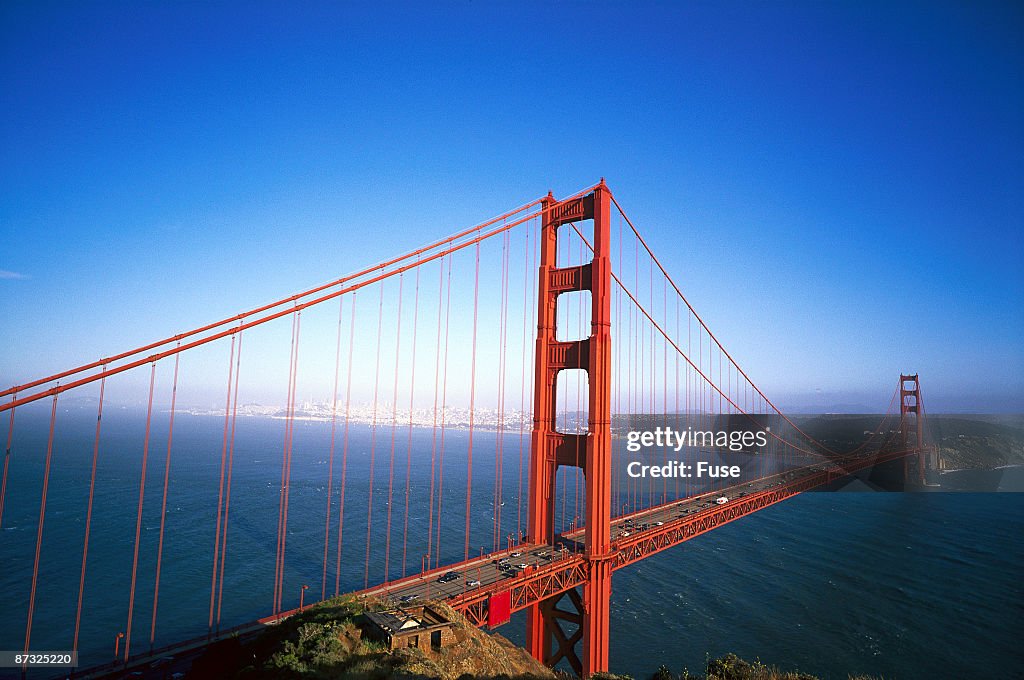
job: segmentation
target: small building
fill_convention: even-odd
[[[443,615],[428,605],[375,612],[364,613],[364,629],[368,637],[379,640],[384,643],[388,651],[404,648],[418,648],[428,653],[439,650],[455,641],[455,635],[452,629],[452,623]]]

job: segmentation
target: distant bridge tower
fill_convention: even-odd
[[[528,609],[527,648],[535,658],[552,667],[564,658],[582,678],[609,668],[609,605],[611,590],[611,440],[610,223],[610,193],[602,180],[596,189],[586,196],[557,203],[551,194],[545,199],[540,244],[538,331],[536,350],[534,410],[529,491],[529,539],[540,544],[554,542],[555,491],[556,475],[559,466],[580,467],[585,475],[586,502],[585,553],[589,575],[581,597],[575,589],[548,599]],[[588,429],[585,434],[561,433],[556,430],[556,386],[559,372],[573,369],[587,370],[589,382],[589,408]],[[563,293],[590,290],[592,296],[591,333],[587,338],[565,342],[556,339],[557,297]],[[561,269],[556,266],[558,229],[562,224],[593,219],[594,257],[590,263]],[[579,626],[574,632],[566,633],[562,621]],[[582,658],[576,644],[582,640]],[[563,602],[569,609],[557,608]]]
[[[908,375],[900,375],[900,433],[901,443],[904,449],[913,448],[917,450],[917,456],[916,463],[918,482],[923,485],[926,481],[925,474],[927,469],[937,467],[931,459],[936,456],[925,443],[923,432],[923,413],[919,378],[918,374]],[[905,466],[905,479],[910,479],[910,474],[907,468],[910,464],[910,458],[904,458]],[[910,415],[913,414],[913,430],[911,430]]]

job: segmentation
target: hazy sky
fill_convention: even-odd
[[[417,4],[211,3],[53,3],[34,1],[0,3],[0,381],[6,386],[208,322],[322,282],[454,231],[545,193],[569,194],[604,177],[699,312],[763,389],[795,407],[855,404],[884,409],[899,371],[920,372],[930,410],[1021,410],[1024,406],[1024,41],[1024,11],[1017,3],[445,3],[431,10]]]

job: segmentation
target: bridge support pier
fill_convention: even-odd
[[[584,618],[583,625],[584,656],[583,665],[585,669],[590,669],[588,673],[583,673],[580,677],[587,677],[595,672],[608,670],[609,664],[610,612],[611,578],[612,572],[610,560],[595,560],[590,563],[591,573],[588,581],[584,588],[584,608],[587,614]]]
[[[904,478],[906,483],[914,483],[923,486],[928,485],[927,472],[938,469],[937,452],[934,446],[926,445],[924,435],[924,413],[920,387],[919,374],[907,375],[900,375],[900,433],[904,449],[912,445],[918,454],[913,458],[904,457]],[[911,423],[911,413],[914,417]]]
[[[539,543],[554,543],[555,478],[560,465],[583,469],[586,483],[585,553],[590,573],[582,597],[574,590],[549,599],[528,609],[527,650],[537,659],[551,666],[565,659],[582,678],[608,669],[609,626],[609,602],[611,590],[611,441],[610,194],[603,180],[591,194],[557,203],[550,194],[545,200],[540,241],[538,320],[535,373],[534,420],[531,442],[529,539]],[[557,403],[556,390],[559,371],[581,369],[589,373],[588,426],[586,434],[561,433],[556,430]],[[556,339],[557,298],[559,294],[587,290],[591,292],[591,336],[568,342]],[[593,219],[593,261],[584,265],[561,268],[556,267],[558,226]],[[576,632],[567,635],[562,623],[577,624]],[[558,603],[567,600],[576,611],[557,608]],[[575,648],[582,641],[582,657]]]
[[[585,631],[586,610],[583,599],[576,588],[547,599],[530,610],[531,617],[536,611],[540,618],[539,624],[533,624],[531,631],[539,637],[534,641],[543,652],[539,660],[546,665],[552,667],[565,660],[577,675],[583,677],[583,661],[577,653],[577,644],[584,639]],[[568,608],[558,606],[564,603]]]
[[[927,472],[938,469],[937,453],[934,447],[926,444],[924,436],[924,414],[918,373],[910,375],[901,374],[899,386],[900,400],[900,418],[897,445],[910,454],[898,459],[876,464],[871,470],[868,478],[871,483],[887,491],[903,491],[928,485]]]

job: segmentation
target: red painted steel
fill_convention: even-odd
[[[538,198],[517,208],[490,219],[480,224],[397,257],[386,260],[331,282],[308,289],[302,292],[192,330],[187,332],[165,338],[118,354],[12,387],[0,390],[0,397],[23,392],[28,389],[86,371],[101,367],[171,343],[178,343],[187,338],[236,322],[241,323],[244,319],[278,307],[296,303],[300,300],[379,271],[452,243],[473,233],[479,234],[481,230],[530,209],[541,202]],[[468,242],[459,247],[464,247],[474,242]],[[284,313],[290,312],[293,308],[287,308]],[[3,410],[14,407],[8,404]],[[504,226],[509,229],[515,223]],[[591,190],[587,188],[581,194]]]
[[[581,609],[583,633],[582,677],[607,670],[609,658],[611,575],[610,529],[611,517],[611,461],[612,447],[611,424],[611,333],[610,194],[602,180],[594,195],[593,219],[595,240],[594,257],[591,267],[592,325],[590,341],[589,376],[590,395],[586,466],[586,556],[590,565],[590,578],[584,589],[584,601]]]
[[[511,591],[505,590],[490,596],[487,601],[487,625],[492,628],[505,624],[510,620],[511,612]]]
[[[904,449],[908,448],[908,441],[911,437],[911,430],[910,415],[913,414],[913,446],[918,453],[915,463],[917,480],[923,486],[926,482],[926,470],[933,466],[933,460],[934,454],[926,444],[924,440],[924,413],[918,374],[908,375],[901,374],[899,387],[900,395],[900,424],[899,429],[901,442]],[[904,469],[904,478],[909,478],[907,467],[911,462],[910,458],[905,458]]]
[[[627,384],[626,412],[650,413],[664,425],[669,422],[669,359],[675,361],[675,424],[679,428],[679,367],[685,362],[686,413],[699,410],[704,418],[752,415],[777,409],[730,356],[699,317],[625,214],[603,181],[562,201],[549,196],[448,238],[328,284],[224,320],[102,360],[2,391],[12,397],[0,409],[10,411],[0,509],[2,514],[15,406],[53,396],[25,645],[30,641],[58,394],[94,381],[101,382],[74,638],[78,643],[105,378],[148,363],[151,367],[127,626],[121,662],[135,664],[148,655],[129,656],[156,362],[176,357],[151,621],[150,658],[155,634],[179,354],[222,338],[232,337],[220,468],[207,641],[276,621],[299,611],[282,607],[302,310],[351,293],[352,302],[335,569],[335,594],[339,593],[350,414],[356,291],[380,284],[370,459],[370,485],[372,489],[378,422],[385,280],[398,276],[397,336],[402,331],[402,273],[416,269],[412,356],[414,379],[420,266],[438,259],[440,267],[434,397],[435,429],[432,450],[426,563],[420,574],[406,577],[414,386],[398,382],[404,341],[396,337],[383,585],[366,588],[358,594],[396,598],[403,588],[433,584],[445,570],[477,568],[493,558],[529,551],[546,558],[485,586],[466,582],[462,592],[444,597],[476,625],[502,626],[514,612],[527,611],[527,647],[532,655],[550,665],[565,661],[583,678],[608,669],[612,572],[788,498],[870,466],[904,459],[923,484],[936,452],[924,442],[924,414],[918,375],[900,375],[900,425],[885,436],[889,414],[860,448],[878,445],[876,454],[847,454],[772,478],[772,485],[758,490],[715,488],[732,500],[696,510],[691,498],[668,501],[668,483],[625,483],[633,512],[612,519],[612,407],[612,292],[617,295],[616,317],[625,325],[620,307],[625,297],[629,318],[626,338],[615,346],[627,350],[625,376],[636,375],[636,392]],[[242,331],[291,314],[293,319],[280,490],[273,617],[220,632]],[[537,256],[537,333],[531,383],[534,403],[529,460],[526,535],[521,535],[521,506],[515,536],[502,534],[506,337],[509,332],[509,230],[537,218],[542,222],[536,242],[527,232],[525,257]],[[464,562],[442,566],[440,544],[442,517],[446,417],[453,254],[476,245],[474,280]],[[497,397],[499,432],[495,453],[493,553],[470,558],[469,542],[480,283],[480,243],[504,234],[498,331]],[[401,578],[389,583],[399,391],[410,387]],[[565,370],[587,371],[587,433],[558,431],[558,376]],[[579,291],[591,292],[590,335],[573,341],[558,341],[558,296]],[[339,306],[322,566],[322,597],[326,597],[343,311]],[[619,261],[622,265],[622,219],[635,236],[633,289],[611,270],[611,221],[613,207],[619,210]],[[829,449],[789,423],[802,438],[792,442],[771,431],[772,448],[790,467]],[[572,262],[576,248],[558,258],[559,226],[571,228],[593,256],[589,263]],[[364,588],[369,582],[373,494],[368,501]],[[561,536],[556,536],[556,480],[562,466],[565,494],[561,500]],[[680,338],[680,300],[688,311],[685,342]],[[655,295],[655,270],[663,276],[659,316]],[[583,548],[559,553],[554,547],[560,538]],[[578,222],[593,221],[592,243],[579,231]],[[640,245],[650,259],[650,270],[640,275]],[[669,300],[675,302],[674,337],[669,332]],[[627,518],[640,522],[643,528],[623,531]],[[68,383],[42,388],[45,382],[70,377]],[[698,323],[696,343],[691,336],[691,319]],[[524,345],[529,304],[524,300]],[[528,390],[524,365],[521,401]],[[575,477],[575,500],[567,500]],[[531,280],[526,268],[524,296]],[[579,475],[585,496],[581,505]],[[519,484],[522,491],[522,447]]]
[[[41,497],[33,568],[24,647],[24,653],[28,655],[30,648],[32,626],[39,571],[40,558],[45,516],[48,487],[50,477],[57,406],[57,395],[54,395],[49,422],[49,431]]]
[[[555,330],[557,293],[552,293],[550,271],[555,267],[557,227],[553,226],[553,208],[556,204],[551,193],[542,201],[543,215],[540,236],[540,260],[538,282],[538,319],[535,358],[533,425],[528,480],[528,512],[527,537],[530,542],[541,544],[551,543],[553,539],[553,510],[555,477],[553,468],[553,459],[549,460],[548,444],[554,428],[555,402],[555,381],[558,375],[553,375],[548,365],[549,348],[555,341]],[[544,618],[540,606],[534,606],[528,611],[526,627],[526,648],[537,659],[543,661],[548,655]]]
[[[147,411],[139,487],[139,495],[134,544],[134,552],[127,620],[125,631],[124,658],[126,662],[129,657],[136,587],[140,540],[142,524],[149,443],[153,404],[153,399],[156,371],[156,364],[153,363],[151,370]]]
[[[325,497],[325,530],[322,572],[322,588],[321,599],[326,599],[327,585],[327,563],[329,548],[332,494],[333,486],[336,445],[338,398],[338,390],[340,367],[342,330],[344,303],[344,298],[340,298],[339,303],[339,309],[335,350],[335,366],[332,392],[331,427],[328,468],[329,472],[327,490]]]
[[[153,648],[156,629],[160,580],[166,520],[166,511],[169,481],[174,425],[174,420],[180,355],[176,355],[175,359],[168,433],[167,453],[165,459],[165,465],[160,520],[159,538],[156,563],[153,604],[151,619],[150,650]],[[93,475],[90,496],[95,483],[96,448],[98,444],[98,437],[94,448]],[[79,595],[80,603],[82,594],[81,589],[85,587],[83,578]],[[83,576],[84,578],[84,555],[83,557]],[[97,421],[97,431],[99,428],[99,421]]]
[[[829,483],[869,467],[917,453],[914,449],[897,451],[845,461],[841,465],[837,464],[831,469],[785,483],[777,487],[743,497],[724,505],[715,505],[705,510],[651,529],[614,542],[613,570],[617,570],[740,518],[801,493]],[[673,502],[636,514],[642,516],[681,503]],[[727,489],[721,493],[730,493]]]
[[[95,432],[85,524],[82,557],[72,651],[78,651],[78,646],[81,623],[82,609],[85,585],[88,551],[91,532],[93,503],[94,499],[97,466],[105,389],[105,381],[101,379],[98,402]]]
[[[214,623],[215,599],[220,553],[223,505],[224,485],[228,443],[229,420],[232,391],[232,378],[234,366],[234,357],[236,346],[236,340],[232,336],[231,351],[228,364],[229,369],[228,374],[225,403],[225,418],[223,432],[218,493],[218,502],[216,520],[215,536],[209,605],[208,631],[212,631]]]
[[[475,237],[417,259],[413,262],[305,301],[223,330],[176,347],[134,360],[120,366],[107,368],[95,373],[0,404],[0,412],[8,411],[22,405],[64,392],[89,383],[145,365],[235,334],[242,331],[308,308],[377,283],[482,242],[538,217],[540,210],[497,227]],[[189,337],[209,327],[170,338],[164,342],[148,345],[138,350],[120,355],[116,358],[133,356],[153,346],[161,346],[182,337]],[[73,375],[115,359],[111,358],[92,363],[61,375]],[[5,394],[14,394],[23,389],[24,385],[6,389]],[[247,318],[251,312],[227,319]],[[369,270],[371,272],[380,270],[386,265],[379,265]],[[40,380],[29,384],[38,385],[49,380]],[[219,327],[224,324],[216,324],[210,326]],[[479,227],[468,231],[479,231]],[[445,239],[446,244],[453,239]],[[302,298],[301,294],[292,298]],[[270,305],[275,308],[281,305]]]
[[[586,494],[585,554],[587,577],[583,584],[583,598],[579,608],[579,635],[566,636],[558,620],[566,618],[556,608],[557,598],[530,605],[527,621],[527,649],[536,659],[552,665],[565,657],[584,678],[607,669],[608,661],[611,572],[610,532],[611,510],[611,335],[610,194],[603,180],[591,194],[558,202],[549,194],[543,201],[538,303],[538,329],[535,364],[534,427],[532,432],[528,537],[532,543],[551,544],[554,538],[555,479],[560,466],[581,468],[585,476]],[[556,431],[558,374],[561,370],[580,369],[588,371],[588,431],[585,437]],[[591,290],[591,333],[586,339],[564,342],[557,340],[557,298],[562,293],[582,290]],[[593,260],[587,265],[558,268],[556,258],[559,226],[589,219],[594,222]],[[571,649],[577,640],[582,640],[582,658]],[[578,452],[581,441],[585,442],[585,457],[581,461]]]

